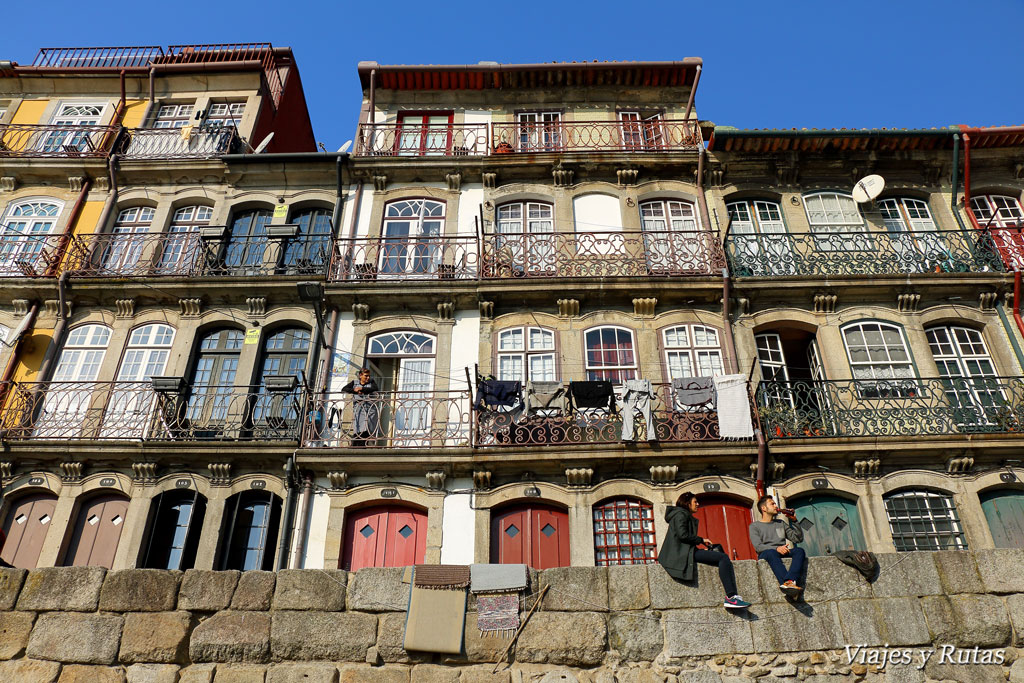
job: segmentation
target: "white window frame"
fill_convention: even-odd
[[[45,238],[54,234],[65,205],[63,201],[46,197],[31,197],[9,203],[3,216],[0,228],[0,274],[9,276],[44,273],[50,264],[43,258],[44,263],[38,263],[41,256],[48,255],[47,247],[51,246]],[[26,207],[32,207],[30,215],[14,215]],[[47,207],[44,213],[40,213],[41,207]]]
[[[892,492],[882,498],[896,551],[967,549],[967,544],[952,494],[925,489],[906,489]],[[931,530],[923,532],[898,533],[895,524],[899,523],[927,525]],[[936,499],[940,499],[945,516],[935,516],[935,506],[930,502]],[[912,512],[907,504],[900,506],[895,501],[915,499],[917,509]],[[948,523],[949,531],[938,531],[937,523]],[[951,537],[952,545],[939,543],[940,537]],[[894,517],[893,511],[906,512],[905,516]],[[930,540],[932,541],[921,544],[920,540]],[[902,506],[905,510],[895,510]]]
[[[992,424],[1006,398],[997,378],[996,366],[988,350],[982,334],[979,330],[957,325],[937,325],[925,330],[930,349],[941,378],[947,381],[946,396],[952,407],[965,409],[957,424]]]
[[[517,326],[498,330],[495,339],[496,356],[495,369],[499,380],[528,382],[533,381],[558,381],[557,350],[557,332],[553,329],[536,326]],[[503,348],[503,339],[517,332],[521,334],[522,344],[520,348]],[[518,374],[507,372],[503,361],[517,362]],[[545,343],[534,345],[534,333],[538,333],[542,339],[550,339],[550,347]],[[540,367],[533,366],[535,361],[540,362]]]
[[[584,367],[588,380],[607,380],[616,385],[622,384],[623,380],[633,379],[637,377],[639,368],[635,333],[632,329],[615,325],[601,325],[588,328],[583,331]],[[623,360],[622,355],[627,352],[618,346],[618,332],[628,332],[628,352],[632,357],[632,363],[618,363],[611,365],[597,364],[591,364],[588,338],[591,334],[598,333],[599,341],[603,330],[611,330],[615,332],[616,343],[614,351],[617,361]],[[597,353],[607,353],[609,350],[601,350]]]
[[[230,127],[239,128],[245,114],[247,103],[245,100],[237,101],[229,101],[220,102],[211,102],[208,106],[206,113],[205,119],[203,123],[212,127]]]
[[[841,327],[840,331],[854,381],[863,382],[914,380],[916,376],[913,360],[904,330],[900,326],[887,322],[864,320],[850,323]],[[854,360],[854,353],[849,336],[851,332],[858,331],[864,339],[863,348],[870,355],[873,348],[867,341],[866,333],[876,327],[883,338],[883,346],[874,349],[883,349],[888,359]],[[898,335],[906,360],[892,360],[892,350],[899,347],[884,342],[885,330],[893,331]],[[902,367],[903,373],[898,372]]]
[[[174,129],[183,127],[193,121],[195,101],[188,103],[172,103],[162,104],[158,107],[153,119],[151,128],[156,129]]]
[[[656,199],[640,202],[639,206],[642,228],[645,232],[661,233],[674,232],[696,232],[702,229],[699,213],[694,202],[678,199]]]
[[[632,150],[660,150],[665,148],[665,135],[663,127],[665,119],[663,112],[658,111],[653,114],[634,109],[618,111],[618,118],[621,125],[623,147]]]
[[[845,193],[829,191],[804,194],[802,200],[811,234],[817,235],[814,240],[817,251],[870,251],[874,249],[873,242],[868,234],[864,218],[852,196]],[[828,198],[836,201],[837,209],[830,210],[825,205]],[[829,237],[830,234],[838,234],[838,237]]]
[[[983,228],[1014,228],[1024,225],[1024,212],[1018,199],[1008,195],[986,194],[972,196],[970,209],[979,224]]]
[[[561,111],[525,111],[515,113],[515,119],[517,126],[517,152],[535,152],[554,151],[560,149],[562,144],[561,128],[563,120]]]
[[[381,246],[378,261],[378,277],[382,279],[392,278],[399,279],[407,275],[428,275],[436,273],[443,257],[441,243],[445,230],[447,211],[447,202],[426,198],[410,198],[391,201],[385,204],[381,230]],[[389,235],[389,227],[402,223],[410,224],[406,235]],[[407,215],[401,215],[400,205],[405,205],[416,211]],[[433,208],[428,213],[428,207],[439,207],[439,213]]]
[[[716,328],[700,324],[686,324],[672,326],[662,330],[666,374],[669,381],[697,377],[719,376],[725,373],[720,331]],[[677,341],[680,332],[685,335],[686,343],[682,345],[676,341],[670,341],[670,337],[674,332]],[[709,335],[713,335],[714,343],[708,343]],[[704,342],[698,342],[698,336],[703,335]],[[677,369],[684,370],[684,374],[677,374]],[[680,365],[685,360],[686,368]]]

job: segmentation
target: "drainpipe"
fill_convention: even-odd
[[[55,360],[63,346],[68,320],[65,314],[66,307],[65,302],[65,291],[68,273],[63,271],[58,278],[58,316],[53,332],[51,349],[44,357],[37,375],[37,382],[47,382],[51,380],[51,372]]]
[[[86,197],[91,187],[92,182],[90,178],[86,177],[83,182],[82,188],[74,204],[65,229],[61,236],[56,252],[58,256],[47,270],[46,275],[51,277],[57,275],[57,271],[65,256],[68,245],[71,240],[73,227],[79,216]]]
[[[285,474],[286,501],[281,521],[281,531],[275,566],[276,570],[287,569],[289,550],[292,534],[292,518],[294,513],[296,493],[296,487],[293,481],[293,476],[295,465],[295,454],[293,453],[286,461],[284,468]]]
[[[366,143],[372,146],[374,143],[374,124],[376,119],[375,110],[375,103],[376,83],[377,69],[372,69],[370,73],[369,82],[368,109],[366,122],[369,126],[368,134],[366,137]],[[363,141],[357,133],[357,139],[360,143],[359,147],[364,154],[367,150],[363,149]]]
[[[38,312],[38,303],[33,303],[26,317],[28,321],[21,325],[21,332],[11,342],[13,348],[2,377],[0,380],[0,406],[4,405],[12,378],[18,361],[21,341],[29,330],[33,328]]]
[[[117,166],[119,161],[119,155],[113,153],[108,160],[108,180],[110,189],[106,199],[96,226],[98,231],[102,231],[105,227],[109,219],[111,213],[116,205],[119,194],[119,189],[116,177]],[[89,263],[92,262],[90,257]]]
[[[303,561],[305,551],[306,537],[306,522],[311,504],[313,484],[313,474],[307,470],[302,473],[304,481],[302,495],[302,500],[295,532],[296,536],[296,546],[295,551],[290,568],[297,569]]]
[[[689,120],[695,98],[695,95],[702,71],[702,66],[697,64],[694,79],[684,116],[684,121],[688,122]]]
[[[149,69],[148,86],[149,102],[150,106],[153,106],[155,102],[155,77],[156,69],[155,65],[151,65]]]

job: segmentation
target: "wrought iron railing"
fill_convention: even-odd
[[[55,158],[106,157],[121,127],[112,125],[0,124],[0,157]]]
[[[477,279],[479,272],[479,243],[475,236],[454,236],[448,237],[368,238],[336,239],[334,262],[332,268],[332,279],[340,281],[378,280],[383,281],[410,280],[454,280]]]
[[[41,277],[57,274],[61,256],[63,236],[59,235],[36,235],[0,225],[0,277]]]
[[[622,151],[634,153],[663,152],[677,150],[698,150],[702,144],[701,133],[696,120],[632,121],[579,121],[551,123],[547,122],[528,123],[518,122],[492,124],[491,154],[511,153],[583,152],[594,151]]]
[[[1007,271],[1024,271],[1024,222],[1014,227],[985,228],[984,233],[977,233],[980,239],[985,232],[990,236],[991,243],[1001,259]]]
[[[944,231],[894,232],[822,232],[763,234],[745,234],[729,233],[724,241],[732,275],[739,277],[754,277],[796,275],[875,275],[998,271],[1003,269],[991,238],[986,234],[950,230]]]
[[[410,448],[441,448],[468,447],[472,445],[474,421],[472,414],[470,393],[466,391],[383,391],[364,397],[343,393],[329,393],[319,399],[312,401],[303,438],[303,446],[313,448],[397,449]]]
[[[223,126],[218,128],[202,127],[195,129],[180,128],[174,129],[126,129],[121,146],[121,153],[126,160],[151,159],[182,159],[186,158],[207,159],[234,152],[239,148],[241,142],[234,126]]]
[[[213,239],[200,237],[201,252],[194,274],[198,276],[249,276],[273,274],[280,275],[325,275],[329,266],[332,249],[332,236],[325,234],[301,235],[290,237],[263,235],[252,235],[244,237],[230,236],[225,231],[225,236]]]
[[[273,46],[269,43],[236,43],[234,44],[213,44],[173,45],[169,46],[167,54],[162,57],[158,63],[176,64],[257,61],[261,63],[264,75],[274,106],[278,106],[284,90]]]
[[[770,438],[914,436],[995,432],[1024,432],[1024,377],[978,377],[974,378],[925,378],[806,381],[761,381],[756,394],[765,434]]]
[[[192,386],[182,395],[154,392],[150,381],[104,382],[53,382],[16,382],[9,391],[0,416],[0,428],[3,438],[10,441],[153,440],[200,441],[209,440],[298,440],[305,409],[305,392],[300,388],[292,392],[272,393],[259,386]]]
[[[357,154],[365,156],[471,156],[487,155],[488,151],[488,128],[486,124],[446,124],[409,127],[397,127],[393,124],[373,123],[364,123],[359,125]]]
[[[484,237],[484,255],[481,269],[483,278],[628,277],[705,275],[719,274],[725,266],[725,257],[716,235],[709,231],[677,232],[631,231],[602,232],[489,234]]]
[[[127,46],[123,47],[75,47],[41,48],[31,66],[37,67],[52,68],[110,68],[145,67],[165,56],[163,50],[160,46]]]
[[[600,409],[580,409],[573,411],[558,409],[537,409],[527,413],[522,404],[506,409],[476,410],[476,429],[477,445],[483,447],[524,447],[550,445],[575,445],[622,442],[624,407],[616,399],[616,410]],[[650,403],[654,441],[669,443],[715,441],[720,439],[719,422],[713,390],[696,382],[675,387],[670,384],[653,384],[654,400]],[[646,419],[637,411],[635,415],[632,441],[649,441]]]
[[[62,269],[72,277],[131,277],[188,276],[196,274],[202,251],[199,234],[195,232],[174,233],[106,233],[72,237],[68,253]]]

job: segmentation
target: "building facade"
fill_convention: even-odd
[[[1019,313],[1024,131],[1012,129],[744,131],[700,121],[694,104],[702,61],[431,66],[358,65],[364,100],[351,153],[317,153],[292,52],[264,44],[106,50],[43,50],[32,67],[0,62],[0,322],[3,326],[3,559],[20,567],[78,564],[186,569],[399,566],[414,563],[526,562],[537,568],[653,562],[665,532],[664,511],[684,490],[703,493],[703,529],[739,560],[754,557],[745,531],[759,490],[769,490],[797,511],[811,555],[858,547],[878,551],[1024,546],[1024,491],[1020,485],[1022,325]],[[885,190],[866,202],[853,198],[859,180],[882,175]],[[363,367],[373,382],[357,393]]]

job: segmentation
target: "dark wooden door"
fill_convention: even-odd
[[[796,513],[797,522],[804,531],[804,541],[799,544],[810,556],[825,555],[841,550],[866,550],[860,519],[855,502],[833,495],[813,494],[789,501]]]
[[[980,497],[982,508],[985,514],[996,548],[1024,548],[1024,491],[1002,489],[982,493]]]
[[[756,559],[756,554],[749,540],[749,526],[752,520],[750,503],[723,496],[700,496],[700,507],[695,515],[699,521],[699,535],[703,538],[709,538],[712,542],[721,544],[730,558],[736,560]]]
[[[63,563],[67,566],[101,566],[108,569],[112,567],[128,508],[129,500],[117,494],[105,494],[93,498],[82,505],[77,517],[73,534]]]
[[[506,564],[526,564],[538,570],[570,565],[569,528],[567,511],[544,505],[520,505],[502,510],[493,517],[491,531],[491,562]]]
[[[43,492],[22,497],[14,502],[2,526],[6,539],[0,557],[8,563],[18,568],[32,569],[36,568],[39,555],[48,530],[51,525],[52,517],[58,497],[51,492]]]
[[[366,567],[399,567],[424,563],[427,527],[427,513],[403,506],[383,505],[358,510],[349,514],[345,527],[342,569],[353,571]]]

